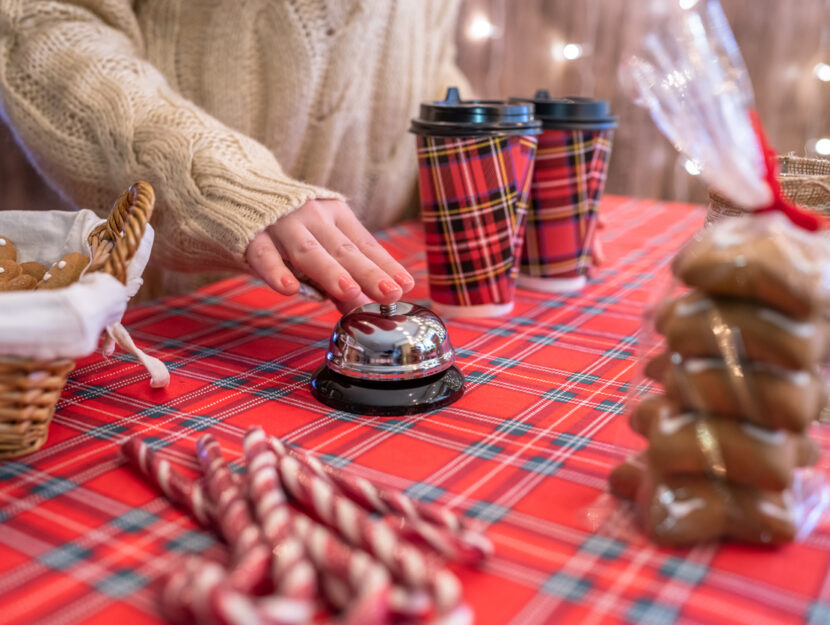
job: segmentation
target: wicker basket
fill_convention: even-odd
[[[778,156],[780,170],[778,178],[785,196],[795,204],[815,211],[826,217],[830,217],[830,160],[799,157],[792,155]],[[710,189],[709,196],[710,204],[706,219],[707,225],[725,217],[742,216],[747,211],[731,203],[728,199]]]
[[[37,450],[45,443],[57,401],[75,362],[69,359],[59,359],[48,361],[37,361],[0,356],[0,459],[20,456]],[[140,244],[154,207],[154,192],[149,184],[139,181],[122,194],[115,203],[107,220],[88,235],[93,257],[86,272],[103,271],[126,283],[127,265]]]

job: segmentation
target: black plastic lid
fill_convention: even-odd
[[[533,98],[511,98],[510,103],[532,103],[535,107],[535,114],[537,119],[541,120],[545,129],[580,129],[591,130],[617,128],[618,124],[617,117],[610,114],[610,106],[608,101],[596,100],[591,98],[579,97],[551,98],[548,90],[540,89],[535,94]]]
[[[445,100],[420,104],[420,117],[412,120],[411,132],[419,135],[456,137],[461,136],[487,136],[531,134],[535,135],[541,133],[541,123],[534,118],[534,108],[532,102],[520,102],[510,103],[494,100],[461,100],[457,87],[449,87]]]

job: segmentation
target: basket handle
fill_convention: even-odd
[[[114,203],[107,221],[101,224],[90,233],[88,240],[92,248],[92,260],[87,272],[97,271],[101,270],[112,275],[126,285],[127,264],[140,245],[144,233],[153,211],[155,196],[152,186],[145,182],[139,181],[129,187]]]

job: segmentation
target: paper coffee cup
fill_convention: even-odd
[[[444,101],[421,104],[419,119],[413,120],[411,131],[416,134],[422,221],[424,227],[431,305],[439,314],[449,317],[486,317],[503,315],[511,312],[522,247],[537,139],[541,124],[533,118],[533,106],[526,104],[508,104],[498,101],[462,101],[456,88],[450,88]]]
[[[584,287],[593,258],[593,241],[597,224],[599,204],[604,187],[617,118],[609,113],[609,102],[583,98],[551,98],[547,91],[540,90],[530,99],[513,98],[510,102],[526,102],[534,104],[536,117],[543,123],[543,133],[539,136],[521,264],[521,272],[518,280],[520,287],[549,292],[577,291]]]

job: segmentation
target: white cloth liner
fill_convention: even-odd
[[[154,237],[153,229],[148,225],[141,244],[128,265],[126,287],[114,277],[99,271],[83,275],[79,281],[66,288],[50,290],[0,292],[0,356],[44,360],[63,358],[75,359],[88,355],[96,350],[101,335],[104,331],[125,350],[135,355],[150,372],[152,387],[166,386],[169,382],[169,372],[161,361],[147,355],[136,347],[120,323],[129,299],[137,292],[143,281],[141,276],[149,259]],[[87,239],[91,231],[104,221],[89,210],[84,209],[76,212],[58,211],[0,211],[0,237],[8,238],[17,248],[18,262],[38,261],[48,267],[71,251],[92,255]]]

